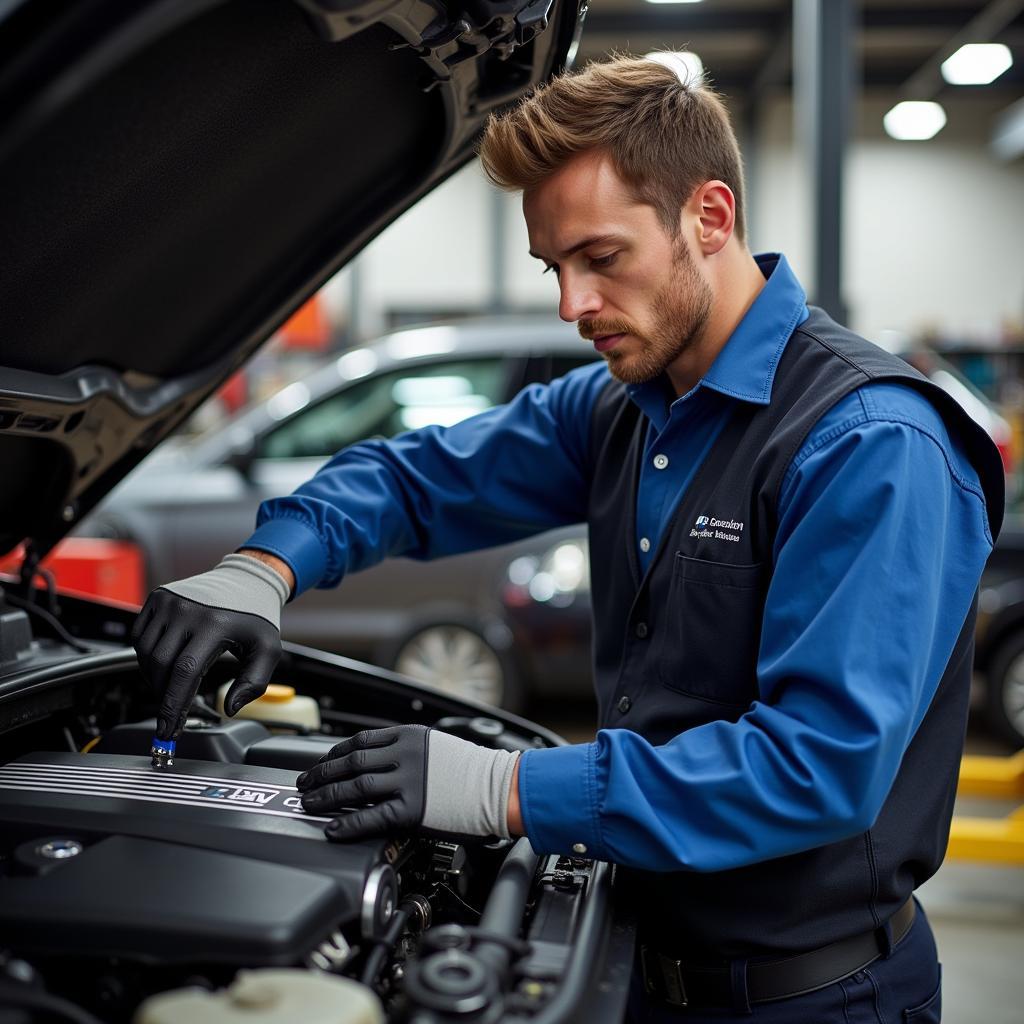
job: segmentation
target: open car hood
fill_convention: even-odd
[[[73,4],[18,0],[0,5],[0,222],[4,267],[0,285],[0,551],[28,538],[42,555],[225,379],[314,291],[399,214],[472,157],[474,144],[488,114],[510,103],[567,64],[577,39],[586,0],[135,0],[86,0]]]

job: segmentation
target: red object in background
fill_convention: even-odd
[[[235,373],[222,385],[217,394],[227,413],[233,414],[245,405],[248,398],[248,383],[245,372],[240,370]]]
[[[289,318],[278,332],[284,349],[321,351],[327,348],[331,334],[329,321],[322,309],[317,295],[314,295]]]
[[[1014,464],[1013,447],[1011,441],[1002,441],[996,440],[996,445],[1002,460],[1004,472],[1008,474],[1012,472]]]
[[[129,605],[138,610],[145,598],[145,576],[142,552],[134,543],[124,541],[71,537],[65,539],[41,562],[41,566],[53,573],[58,591],[73,596],[96,597]],[[0,560],[0,572],[18,576],[24,555],[24,548],[20,545]]]

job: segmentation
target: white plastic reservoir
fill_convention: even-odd
[[[308,728],[315,731],[320,728],[321,721],[317,702],[312,697],[297,695],[294,687],[277,684],[271,684],[264,695],[241,708],[235,717],[252,719],[267,722],[270,729],[275,721]],[[217,692],[217,712],[224,714],[224,700],[232,682],[221,685]]]
[[[151,997],[140,1005],[133,1018],[133,1024],[383,1024],[384,1016],[380,1002],[370,989],[350,979],[297,969],[240,970],[233,984],[225,990],[212,993],[199,988],[180,989]]]

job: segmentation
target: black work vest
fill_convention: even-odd
[[[1003,476],[1000,456],[989,438],[950,397],[897,357],[885,353],[812,308],[810,318],[793,332],[776,371],[770,405],[739,402],[683,496],[644,575],[636,554],[636,495],[648,421],[616,380],[603,390],[593,413],[589,513],[596,688],[601,728],[630,728],[657,745],[690,728],[714,720],[737,720],[758,696],[756,665],[767,590],[772,574],[778,495],[785,472],[813,426],[838,400],[869,381],[895,381],[922,391],[963,444],[982,480],[993,537],[998,533],[1003,511]],[[880,926],[940,864],[946,846],[966,722],[976,603],[965,621],[934,698],[907,751],[883,809],[869,831],[823,847],[722,872],[623,873],[648,936],[683,955],[734,957],[805,950]],[[686,792],[678,795],[685,814]]]

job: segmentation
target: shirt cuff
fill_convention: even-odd
[[[249,548],[263,551],[282,559],[289,567],[297,580],[292,598],[320,582],[326,572],[327,562],[323,544],[318,534],[303,522],[288,518],[279,518],[264,522],[238,549]]]
[[[525,751],[520,759],[518,786],[521,811],[526,832],[534,851],[539,854],[583,855],[600,859],[602,850],[597,816],[596,783],[594,767],[595,743]]]

